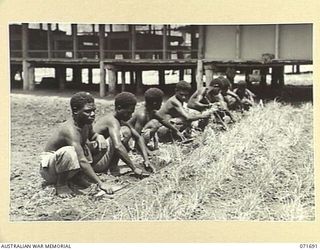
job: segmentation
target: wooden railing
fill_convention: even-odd
[[[196,59],[197,55],[197,50],[186,50],[170,49],[165,52],[161,49],[140,50],[138,49],[133,51],[131,50],[104,50],[104,59],[135,59],[171,59]],[[99,50],[95,49],[80,49],[75,52],[71,49],[59,49],[50,51],[46,50],[28,50],[27,54],[27,58],[33,59],[34,58],[64,59],[75,59],[73,58],[82,59],[99,59]],[[10,50],[10,58],[22,58],[22,50]]]

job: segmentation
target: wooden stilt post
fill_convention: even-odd
[[[28,60],[28,24],[26,23],[22,23],[22,54],[23,78],[23,90],[28,90],[29,88],[29,64],[27,60]]]
[[[213,75],[214,73],[213,69],[213,65],[206,65],[204,66],[206,78],[206,86],[208,87],[210,83],[213,79]]]
[[[71,24],[72,32],[73,49],[73,57],[74,59],[78,58],[78,46],[77,31],[77,24]]]
[[[199,25],[198,28],[199,35],[198,42],[198,59],[203,59],[204,57],[205,38],[205,26],[201,25]]]
[[[82,82],[82,75],[81,68],[79,67],[75,67],[77,66],[73,67],[73,82],[77,84],[81,84]]]
[[[106,72],[104,66],[104,45],[105,29],[105,25],[103,24],[99,24],[99,60],[100,78],[99,93],[100,97],[104,97],[106,92],[105,89],[105,84]]]
[[[92,85],[93,81],[93,71],[92,73],[93,69],[89,67],[88,70],[88,84],[91,85]]]
[[[136,47],[136,34],[135,25],[129,25],[130,35],[131,37],[130,42],[131,58],[131,59],[135,59],[135,57],[136,51],[135,53]]]
[[[279,67],[279,86],[282,87],[284,86],[284,66],[283,65]]]
[[[167,47],[168,46],[167,42],[168,44],[167,39],[167,25],[163,25],[163,42],[162,55],[162,59],[167,59]]]
[[[140,70],[136,71],[136,83],[137,81],[136,88],[136,92],[139,96],[140,95],[143,93],[143,85],[142,72],[143,71]]]
[[[280,87],[284,86],[284,66],[279,66],[275,67],[272,67],[272,74],[271,85],[274,87]]]
[[[130,85],[134,85],[135,83],[135,75],[133,70],[131,70],[130,73]]]
[[[29,63],[25,60],[24,59],[22,63],[23,71],[23,90],[28,90],[29,88]]]
[[[66,73],[66,68],[64,66],[60,66],[56,68],[56,77],[59,84],[59,90],[63,90],[65,89]]]
[[[158,70],[159,81],[159,85],[161,88],[165,86],[165,70],[163,69],[159,69],[161,70]]]
[[[10,81],[11,87],[13,85],[15,80],[15,76],[17,72],[17,70],[12,64],[10,67]]]
[[[197,69],[196,78],[197,88],[198,90],[202,88],[203,86],[203,62],[202,60],[198,60],[197,63],[197,67],[196,71]]]
[[[126,71],[122,70],[124,71],[121,71],[121,80],[122,84],[121,87],[121,92],[125,91],[126,76]]]
[[[193,59],[197,57],[197,52],[195,50],[197,49],[196,44],[196,26],[192,25],[191,28],[191,58]]]
[[[279,59],[279,54],[280,38],[280,26],[281,25],[277,24],[275,26],[275,41],[274,39],[275,43],[275,59]]]
[[[106,66],[108,73],[107,72],[108,78],[108,93],[112,95],[114,95],[116,92],[116,83],[117,85],[116,78],[116,70],[114,66],[110,64],[106,65]]]
[[[276,67],[272,67],[271,78],[271,86],[275,87],[276,86],[278,81],[277,76]]]
[[[235,68],[229,67],[228,67],[226,71],[226,76],[229,81],[230,81],[231,85],[235,84],[234,83],[234,79],[236,74],[236,72]]]
[[[246,68],[245,71],[245,81],[248,82],[246,83],[250,85],[250,74],[252,74],[252,69],[250,68]]]
[[[51,25],[49,22],[48,24],[47,37],[47,41],[48,57],[49,59],[52,58],[52,38]]]
[[[266,78],[269,68],[261,68],[260,72],[261,78],[260,84],[261,84],[265,86],[267,85]]]
[[[195,91],[197,89],[196,76],[196,68],[192,68],[191,71],[191,81],[192,91]]]
[[[28,78],[29,84],[29,90],[32,90],[30,91],[34,90],[35,86],[35,68],[30,64],[29,63],[28,72],[29,70],[28,74],[29,80]]]
[[[179,69],[179,81],[185,80],[184,79],[184,69]]]

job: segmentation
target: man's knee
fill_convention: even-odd
[[[74,147],[72,146],[65,146],[63,147],[62,147],[55,152],[56,158],[59,161],[63,161],[78,160],[77,157],[77,155]]]
[[[59,173],[67,171],[80,169],[80,167],[78,157],[74,147],[72,146],[64,146],[56,151],[55,154],[56,164],[56,172]]]

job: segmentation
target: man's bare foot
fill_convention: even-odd
[[[70,189],[68,185],[65,185],[61,186],[57,186],[55,187],[56,191],[56,195],[60,197],[61,198],[70,198],[75,196],[75,193]]]

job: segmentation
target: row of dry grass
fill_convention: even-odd
[[[314,208],[313,142],[312,137],[312,104],[304,104],[299,107],[272,102],[263,108],[259,107],[254,108],[249,112],[227,132],[221,132],[208,128],[198,139],[198,148],[191,148],[181,147],[176,144],[163,146],[161,154],[170,164],[152,177],[142,181],[129,192],[111,201],[102,201],[97,209],[90,215],[90,219],[145,220],[281,220],[289,221],[304,220],[314,220],[315,213]]]
[[[113,199],[102,197],[98,200],[89,195],[79,195],[71,199],[61,199],[55,196],[52,187],[41,188],[42,180],[38,173],[38,154],[42,151],[42,146],[58,123],[63,122],[69,115],[69,98],[47,97],[39,97],[23,95],[13,95],[11,102],[11,179],[10,183],[11,193],[10,214],[12,220],[182,220],[314,220],[315,215],[314,180],[313,164],[312,103],[306,103],[299,106],[285,105],[275,102],[268,103],[264,108],[255,107],[239,119],[228,131],[220,131],[212,127],[207,128],[197,139],[195,143],[187,145],[167,144],[160,145],[159,157],[153,159],[154,163],[162,166],[161,170],[148,178],[140,181],[135,181],[127,188],[116,194]],[[97,100],[98,116],[111,111],[113,107],[110,101]],[[104,181],[120,182],[124,179],[113,179],[109,176],[100,176]]]

